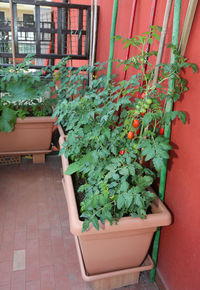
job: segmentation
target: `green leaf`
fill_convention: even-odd
[[[118,196],[117,203],[117,207],[119,210],[123,207],[125,202],[124,198],[122,194],[121,194],[119,195]]]
[[[143,119],[143,123],[144,127],[145,127],[150,124],[151,120],[152,122],[152,118],[153,118],[151,113],[147,113],[147,115],[146,113]]]
[[[120,174],[125,176],[129,174],[129,171],[127,167],[122,167],[119,171]]]
[[[82,226],[82,232],[85,232],[88,228],[90,223],[89,220],[85,219]]]
[[[160,35],[158,33],[154,32],[153,35],[153,37],[159,41],[160,41]]]
[[[153,38],[149,38],[148,41],[152,46],[153,43]]]
[[[129,208],[133,200],[133,194],[129,191],[128,193],[124,193],[123,195],[125,200],[125,204],[126,208]]]
[[[153,178],[150,176],[138,176],[137,179],[137,185],[140,187],[145,188],[149,187],[152,183],[153,182]]]
[[[94,216],[91,221],[93,226],[94,226],[96,230],[99,230],[99,223],[97,217]]]
[[[196,64],[192,63],[190,65],[193,71],[194,74],[196,72],[198,68]]]
[[[153,163],[156,170],[159,171],[160,171],[162,166],[163,166],[163,159],[161,157],[157,157],[153,159]]]
[[[150,160],[151,159],[155,156],[155,151],[153,147],[149,149],[146,155],[145,160],[146,161]]]
[[[69,165],[66,171],[65,172],[66,175],[71,175],[76,172],[80,170],[87,162],[92,163],[94,159],[93,153],[95,152],[89,152],[89,153],[85,155],[79,160]]]
[[[135,197],[135,201],[136,205],[138,205],[140,207],[144,206],[143,205],[143,201],[140,195],[138,193]]]
[[[129,187],[129,183],[127,181],[123,181],[121,184],[120,189],[120,191],[125,192],[127,191]]]
[[[160,147],[165,150],[171,150],[172,148],[172,146],[168,143],[160,143]]]
[[[132,164],[131,163],[128,167],[129,171],[132,176],[135,176],[135,166]]]
[[[80,170],[81,166],[81,165],[78,160],[77,162],[75,162],[69,165],[66,171],[65,172],[66,175],[71,175],[76,172]]]
[[[113,176],[112,176],[114,180],[119,180],[119,174],[113,174]]]
[[[186,113],[182,111],[179,111],[178,114],[179,119],[184,123],[182,124],[186,124]]]
[[[8,108],[4,108],[0,117],[0,131],[3,132],[11,132],[13,129],[15,125],[16,119],[16,112],[13,110]]]

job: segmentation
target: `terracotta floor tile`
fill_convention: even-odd
[[[28,225],[27,226],[27,239],[29,240],[38,239],[38,226],[35,224],[30,224]]]
[[[26,220],[24,220],[24,219],[20,217],[21,218],[17,218],[16,221],[16,226],[15,230],[18,231],[26,231]]]
[[[49,229],[50,227],[48,217],[48,215],[44,215],[40,213],[39,212],[38,219],[38,228],[41,229]]]
[[[77,290],[80,289],[84,289],[89,286],[82,278],[80,268],[78,264],[76,264],[73,268],[73,265],[70,265],[70,267],[68,267],[68,273],[69,287],[70,287],[69,289]]]
[[[75,263],[76,265],[78,258],[75,244],[74,237],[70,238],[72,239],[65,239],[64,241],[65,255],[66,253],[67,263],[69,264],[73,264]]]
[[[50,246],[51,244],[51,238],[50,229],[39,229],[39,246]]]
[[[52,249],[51,245],[47,245],[43,246],[41,245],[39,248],[39,253],[40,265],[41,267],[45,266],[49,266],[53,264]]]
[[[10,283],[8,284],[0,285],[0,290],[10,290]]]
[[[39,243],[38,239],[33,239],[35,240],[27,240],[26,247],[26,255],[27,261],[39,260]]]
[[[14,229],[11,229],[7,230],[9,229],[4,229],[3,233],[2,242],[6,244],[7,243],[12,242],[14,241],[15,233],[15,229],[13,228]]]
[[[44,290],[54,290],[55,288],[55,282],[54,271],[54,267],[52,266],[48,266],[44,267],[41,267],[41,289]]]
[[[26,247],[26,231],[17,231],[16,233],[15,231],[14,246],[14,250],[18,250],[25,249]]]
[[[11,286],[11,290],[25,290],[25,271],[23,270],[19,271],[13,271],[12,273]]]
[[[39,280],[40,280],[40,268],[38,263],[38,265],[32,264],[34,265],[30,265],[28,264],[26,268],[26,281]]]
[[[12,261],[7,261],[5,262],[0,262],[0,285],[4,285],[5,284],[10,283],[11,277],[12,265]]]
[[[38,281],[30,281],[26,282],[26,290],[42,290],[40,286],[40,280],[36,280]]]
[[[10,241],[12,242],[3,243],[1,244],[0,249],[0,262],[11,261],[13,257],[14,243],[14,241]]]
[[[62,264],[58,264],[54,265],[55,280],[56,286],[56,290],[67,290],[65,289],[69,290],[73,290],[71,289],[70,289],[69,282],[67,274],[67,269],[66,265]]]

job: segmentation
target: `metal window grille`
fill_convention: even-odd
[[[72,59],[89,60],[90,30],[90,14],[91,8],[89,5],[71,4],[52,2],[28,0],[13,0],[14,33],[14,38],[16,58],[22,59],[29,53],[34,54],[37,63],[42,66],[45,59],[51,60],[51,64],[54,64],[54,60],[69,56]],[[11,31],[11,23],[10,19],[6,19],[0,22],[0,56],[1,62],[7,60],[8,64],[12,58]],[[20,4],[27,5],[32,7],[32,12],[23,12],[23,19],[20,19],[19,14]],[[9,0],[0,0],[0,3],[9,3]]]

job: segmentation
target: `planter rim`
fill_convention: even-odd
[[[59,123],[58,125],[57,125],[60,136],[61,137],[65,138],[66,136],[62,127]],[[63,138],[62,140],[64,141]]]
[[[92,235],[109,233],[114,232],[125,231],[130,230],[138,230],[148,228],[155,228],[159,226],[165,226],[171,224],[171,215],[169,211],[157,196],[152,203],[152,209],[153,213],[147,215],[145,219],[129,217],[123,217],[117,222],[117,226],[113,223],[112,225],[106,220],[104,224],[99,223],[100,227],[98,232],[91,224],[86,232],[82,232],[82,226],[83,222],[79,218],[79,216],[75,196],[74,189],[71,176],[64,174],[62,181],[67,201],[70,223],[70,227],[71,233],[77,236]],[[63,168],[63,173],[65,172],[69,164],[67,159],[63,155],[61,156]],[[62,143],[64,142],[64,138],[62,135],[59,140],[60,145],[62,148]]]
[[[57,119],[55,116],[54,118],[51,116],[44,116],[40,117],[25,117],[24,119],[18,118],[17,117],[16,124],[25,123],[39,123],[37,122],[42,123],[50,122],[54,123],[58,120]]]

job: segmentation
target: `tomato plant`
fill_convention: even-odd
[[[128,79],[121,82],[114,78],[109,83],[104,73],[105,65],[98,64],[94,66],[84,66],[75,70],[65,65],[60,65],[61,74],[57,74],[61,77],[61,85],[58,89],[58,100],[54,114],[62,125],[66,132],[66,138],[60,153],[72,161],[65,174],[78,174],[86,181],[78,190],[84,194],[84,199],[81,203],[80,208],[81,216],[84,220],[83,231],[87,230],[91,222],[96,229],[99,229],[99,222],[104,223],[106,219],[112,224],[124,216],[128,216],[145,218],[148,208],[155,196],[149,189],[156,177],[159,177],[162,166],[169,157],[168,151],[172,149],[167,138],[158,131],[177,117],[185,123],[186,121],[184,112],[175,111],[168,113],[165,109],[166,99],[171,98],[173,102],[177,101],[182,93],[187,90],[186,83],[180,76],[181,69],[191,65],[185,59],[179,55],[177,49],[172,46],[176,61],[173,65],[166,63],[161,64],[158,84],[152,85],[155,67],[153,58],[158,52],[145,52],[147,42],[155,41],[154,34],[158,32],[156,27],[152,27],[150,32],[145,33],[141,36],[136,36],[132,39],[124,39],[123,43],[134,46],[137,52],[130,60],[118,62],[126,69],[133,66],[137,72]],[[166,80],[173,76],[175,83],[175,89],[168,94]],[[88,85],[87,73],[89,72],[97,75]],[[120,125],[118,123],[118,111],[121,107]],[[147,65],[146,74],[143,66]]]

